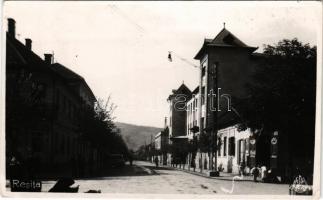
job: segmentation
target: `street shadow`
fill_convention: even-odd
[[[152,170],[168,170],[172,171],[176,169],[168,168],[170,167],[157,166],[159,167],[153,166],[147,166],[149,165],[145,166],[147,165],[143,166]]]
[[[75,180],[103,180],[109,178],[117,177],[142,176],[148,176],[159,175],[152,169],[149,171],[144,169],[149,167],[143,166],[143,167],[135,165],[129,165],[127,164],[123,166],[122,167],[108,168],[104,169],[99,172],[96,172],[95,174],[84,176],[86,175],[80,176],[70,176]],[[53,175],[49,177],[41,177],[36,180],[47,181],[56,181],[62,177]]]
[[[125,165],[124,167],[107,169],[101,173],[100,177],[97,177],[97,179],[103,179],[107,177],[111,177],[130,176],[146,176],[159,175],[153,170],[149,171],[144,169],[145,168],[149,168],[145,166],[141,167],[136,165],[129,166],[131,165]],[[96,177],[92,177],[89,179],[93,179]]]

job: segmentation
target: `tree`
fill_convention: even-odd
[[[81,117],[80,129],[82,133],[82,138],[87,141],[90,141],[92,145],[104,151],[109,154],[110,153],[115,153],[122,154],[127,157],[128,155],[128,148],[120,134],[120,130],[115,126],[114,121],[113,113],[117,107],[111,102],[110,96],[106,101],[102,99],[98,100],[94,109],[89,107],[84,108],[84,111]]]
[[[265,45],[264,53],[267,57],[258,69],[253,77],[254,81],[252,85],[247,85],[250,94],[248,98],[241,101],[239,107],[240,113],[242,113],[245,124],[240,124],[253,129],[260,129],[265,123],[267,128],[274,130],[284,128],[290,128],[291,123],[295,125],[299,122],[303,125],[311,126],[313,121],[315,110],[316,71],[316,47],[310,47],[308,43],[304,45],[296,39],[291,40],[282,40],[276,46]],[[285,122],[287,118],[289,122]]]
[[[247,85],[249,97],[245,99],[241,99],[236,105],[242,117],[243,121],[239,126],[240,130],[251,128],[251,130],[265,130],[265,132],[272,132],[278,130],[283,134],[287,135],[290,146],[290,151],[293,155],[301,157],[307,160],[313,160],[314,150],[315,116],[316,80],[316,46],[312,47],[308,44],[303,44],[296,39],[289,40],[285,39],[274,45],[265,45],[264,52],[265,59],[257,69],[253,77],[252,84]]]

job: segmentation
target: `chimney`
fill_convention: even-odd
[[[52,54],[44,54],[45,58],[45,63],[49,65],[52,64]]]
[[[16,23],[14,19],[12,18],[8,18],[8,32],[11,37],[15,37],[15,23]]]
[[[31,50],[32,48],[32,40],[28,38],[26,38],[25,41],[25,45],[28,50]]]
[[[164,122],[164,128],[168,127],[167,126],[167,117],[165,117]]]

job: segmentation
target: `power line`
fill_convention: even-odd
[[[109,6],[112,10],[113,11],[118,14],[132,24],[141,32],[144,33],[145,31],[145,29],[129,17],[119,8],[115,5],[109,5]]]
[[[109,6],[113,11],[121,16],[136,27],[138,31],[139,31],[143,34],[147,33],[147,31],[140,25],[133,20],[128,16],[116,5],[109,5]],[[182,61],[196,68],[200,68],[200,67],[191,62],[187,59],[181,56],[176,53],[173,52],[174,51],[169,51],[170,56],[173,53],[173,55],[180,59]],[[159,45],[157,41],[153,39],[152,40],[154,43]]]
[[[186,63],[196,68],[198,68],[200,67],[196,65],[185,58],[181,56],[176,53],[172,52],[174,51],[169,51],[169,56],[168,56],[171,62],[172,60],[171,56],[173,53],[173,55],[181,60]]]

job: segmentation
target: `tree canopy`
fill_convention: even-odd
[[[113,112],[116,107],[111,101],[110,96],[106,101],[99,99],[95,107],[95,109],[91,108],[86,108],[81,117],[80,130],[82,134],[84,140],[89,141],[90,143],[98,148],[103,149],[107,154],[111,153],[115,153],[122,154],[126,156],[128,155],[128,148],[120,134],[120,130],[116,127],[114,123]]]
[[[247,86],[249,97],[241,101],[239,105],[239,111],[242,115],[243,121],[240,125],[240,129],[250,128],[253,129],[260,129],[265,126],[267,130],[282,130],[301,129],[313,130],[314,126],[315,113],[316,83],[316,46],[312,47],[308,44],[303,44],[296,39],[289,40],[285,39],[274,45],[265,45],[264,52],[264,60],[258,67],[253,77],[253,84],[248,84]]]

